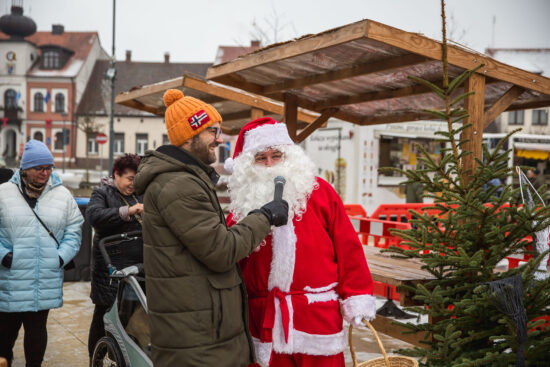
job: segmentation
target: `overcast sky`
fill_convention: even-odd
[[[219,45],[249,44],[255,23],[273,40],[275,28],[277,32],[276,41],[282,41],[308,34],[320,32],[364,19],[372,19],[407,31],[418,32],[435,39],[441,39],[440,0],[199,0],[116,0],[116,59],[124,59],[126,50],[132,50],[133,61],[162,61],[164,52],[170,52],[172,61],[183,62],[213,62]],[[488,47],[541,47],[550,48],[550,0],[447,0],[447,11],[451,36],[464,45],[482,52]],[[98,31],[102,46],[110,55],[112,50],[112,0],[15,0],[17,4],[23,1],[25,15],[32,17],[40,30],[50,30],[52,24],[64,24],[66,31]],[[7,14],[13,0],[0,0],[0,13]],[[493,17],[496,18],[493,43]]]

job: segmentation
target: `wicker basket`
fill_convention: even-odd
[[[364,324],[371,330],[374,336],[383,355],[383,357],[376,358],[362,363],[357,363],[356,357],[352,342],[352,325],[349,326],[349,331],[348,335],[349,341],[349,345],[354,367],[418,367],[418,363],[416,359],[410,357],[400,356],[387,356],[386,352],[376,331],[370,323],[369,321],[363,320]]]

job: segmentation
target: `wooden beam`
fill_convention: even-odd
[[[311,52],[318,51],[325,48],[347,42],[359,39],[364,37],[366,33],[369,22],[365,20],[324,32],[321,34],[304,37],[300,39],[283,43],[229,62],[223,64],[211,66],[207,72],[207,79],[220,81],[222,76],[277,61]]]
[[[507,111],[512,111],[519,110],[534,109],[548,107],[550,106],[550,100],[542,100],[538,101],[534,101],[525,103],[515,104],[511,105],[510,107],[505,110]]]
[[[413,111],[413,112],[404,113],[397,115],[392,115],[392,114],[384,116],[370,116],[362,119],[360,125],[363,126],[374,125],[388,123],[393,123],[413,121],[422,120],[433,120],[436,118],[432,115],[424,112]]]
[[[115,103],[120,104],[124,104],[123,101],[133,100],[140,97],[147,95],[164,92],[168,89],[178,89],[182,87],[184,78],[182,76],[177,78],[168,80],[161,83],[158,83],[131,89],[130,91],[124,92],[119,93],[115,98]]]
[[[419,341],[424,340],[424,333],[420,332],[412,334],[404,334],[403,332],[411,330],[399,325],[393,324],[394,319],[380,315],[376,315],[375,319],[370,321],[371,325],[379,332],[387,335],[392,337],[423,348],[429,348],[428,344],[422,343]]]
[[[431,89],[425,86],[418,84],[397,89],[360,93],[353,95],[343,95],[330,98],[312,105],[312,110],[317,110],[322,107],[334,107],[352,104],[383,100],[386,99],[399,98],[428,93],[434,93]],[[493,79],[487,81],[487,84],[500,83],[500,81]],[[442,86],[442,82],[430,81],[441,88]]]
[[[284,107],[282,103],[277,103],[272,99],[262,96],[244,92],[222,85],[186,75],[184,83],[185,87],[197,90],[229,100],[244,104],[255,108],[281,115],[284,115]],[[311,124],[318,116],[317,114],[302,110],[298,110],[297,119]]]
[[[462,159],[462,167],[465,171],[466,175],[465,177],[467,181],[473,177],[477,164],[475,158],[482,160],[482,144],[483,132],[485,121],[484,108],[485,86],[485,76],[473,73],[466,81],[464,85],[464,93],[475,92],[474,94],[467,97],[464,102],[464,108],[470,116],[464,120],[465,124],[471,123],[473,125],[461,132],[461,140],[470,140],[461,147],[465,151],[473,152]]]
[[[247,108],[246,110],[243,110],[229,113],[221,114],[223,121],[239,120],[246,119],[250,118],[250,112]]]
[[[339,110],[332,116],[339,119],[345,121],[355,124],[360,124],[362,117],[359,115],[354,114],[350,112],[342,110]],[[326,109],[323,107],[314,108],[314,103],[302,97],[297,96],[297,102],[298,106],[308,110],[317,112],[322,113],[322,111]],[[284,96],[282,96],[282,97],[284,101]]]
[[[473,69],[481,64],[485,65],[476,72],[482,75],[488,76],[520,86],[526,89],[535,90],[544,94],[550,95],[550,79],[524,70],[507,65],[484,55],[468,51],[464,49],[453,45],[448,45],[448,63],[465,69]],[[388,26],[384,24],[368,20],[368,28],[367,37],[401,49],[437,60],[441,60],[441,43],[416,33],[412,33]]]
[[[491,123],[515,101],[525,90],[525,89],[514,85],[506,92],[485,112],[484,129],[488,127]]]
[[[122,102],[118,102],[118,105],[119,104],[132,108],[144,111],[149,112],[156,115],[163,116],[164,114],[164,109],[158,109],[158,108],[146,105],[136,100],[130,99],[131,100],[126,100]]]
[[[304,129],[300,133],[296,138],[295,142],[298,143],[302,142],[304,140],[316,130],[320,127],[331,117],[339,110],[335,108],[330,108],[322,112],[321,116],[318,117],[314,122],[310,124]]]
[[[285,122],[291,139],[296,142],[297,120],[297,108],[298,108],[296,95],[288,93],[285,95],[284,108],[284,114]]]
[[[255,120],[264,116],[264,111],[260,109],[256,108],[252,107],[254,108],[251,108],[250,115],[251,120]]]
[[[229,75],[219,78],[216,82],[221,84],[235,87],[244,90],[251,93],[258,94],[262,94],[263,90],[263,86],[258,84],[247,81],[241,76],[234,74],[236,75]]]
[[[347,68],[331,71],[321,74],[312,75],[300,78],[288,80],[275,84],[264,87],[261,94],[268,95],[276,92],[285,91],[289,89],[297,89],[321,83],[325,83],[343,79],[351,78],[368,74],[396,69],[414,65],[431,60],[425,57],[413,54],[407,55],[389,58],[382,60],[352,66]]]
[[[339,96],[327,99],[327,100],[313,104],[316,109],[322,106],[327,107],[340,106],[386,99],[397,98],[421,94],[433,92],[432,90],[422,85],[415,85],[393,90],[387,90],[372,92],[361,93],[353,95]]]

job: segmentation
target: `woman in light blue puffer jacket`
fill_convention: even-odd
[[[0,334],[0,356],[5,357],[10,361],[13,357],[12,349],[21,325],[25,327],[25,353],[27,366],[40,366],[45,352],[47,341],[46,323],[49,309],[62,307],[63,268],[79,251],[81,240],[81,226],[83,219],[77,204],[69,191],[62,185],[59,176],[53,171],[53,157],[46,146],[39,141],[31,140],[26,144],[21,163],[21,170],[17,171],[9,182],[0,185],[0,322],[2,326]],[[59,242],[59,246],[34,215],[33,209]]]

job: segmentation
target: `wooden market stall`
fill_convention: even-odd
[[[206,80],[187,74],[175,79],[133,89],[116,96],[115,102],[162,116],[164,110],[162,95],[166,89],[175,88],[214,105],[224,119],[222,127],[226,133],[236,134],[245,123],[267,112],[286,122],[291,138],[298,142],[302,141],[332,117],[361,126],[431,119],[431,115],[424,113],[423,109],[443,109],[442,101],[427,88],[407,77],[416,76],[442,86],[441,43],[419,34],[407,32],[370,20],[364,20],[359,22],[261,49],[227,63],[209,67]],[[539,75],[504,64],[487,56],[460,46],[453,45],[448,48],[449,74],[454,77],[479,65],[484,65],[465,82],[464,90],[477,92],[465,100],[464,107],[468,110],[472,127],[464,131],[464,137],[471,141],[465,148],[474,152],[463,164],[468,168],[474,168],[475,158],[480,158],[483,131],[501,112],[550,106],[550,79]],[[418,336],[410,337],[401,333],[404,329],[393,325],[392,320],[379,316],[375,321],[375,327],[387,334],[420,346]],[[400,282],[419,280],[402,279],[393,274],[395,264],[372,269],[375,277],[393,277]]]
[[[226,63],[210,67],[206,78],[285,103],[285,120],[291,137],[296,141],[302,141],[319,127],[321,123],[313,123],[299,133],[297,123],[297,108],[304,108],[319,113],[324,118],[333,117],[359,125],[366,125],[432,119],[431,115],[424,113],[423,109],[443,109],[442,100],[424,86],[407,77],[416,76],[442,86],[441,43],[416,33],[411,33],[370,20],[364,20],[359,22],[282,43],[269,46]],[[474,158],[481,158],[482,131],[500,114],[505,111],[550,106],[550,79],[539,75],[504,64],[485,55],[456,45],[448,47],[449,75],[454,78],[467,69],[483,66],[465,82],[465,90],[477,92],[464,101],[470,116],[466,122],[473,123],[472,127],[464,131],[464,137],[471,140],[465,148],[473,152],[464,163],[466,168],[474,167]]]
[[[115,103],[151,113],[160,116],[164,116],[165,108],[163,101],[163,94],[168,89],[180,89],[185,95],[195,97],[213,105],[221,115],[223,119],[222,130],[228,135],[236,135],[244,124],[251,120],[269,113],[279,120],[284,113],[283,103],[264,97],[206,80],[199,76],[185,72],[182,76],[172,79],[149,85],[133,88],[116,96]],[[299,109],[297,120],[302,122],[300,126],[304,127],[318,118],[319,114]]]

